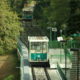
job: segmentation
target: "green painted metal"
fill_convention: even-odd
[[[26,13],[24,12],[22,17],[24,18],[22,19],[32,19],[33,18],[33,14],[31,12],[29,13],[30,12]]]
[[[52,58],[59,58],[61,55],[61,58],[64,58],[66,56],[61,54],[62,55],[58,54],[55,54],[57,55],[51,55]]]
[[[17,48],[19,51],[22,56],[23,50],[24,49],[26,49],[26,46],[19,40],[17,44]]]
[[[33,18],[32,15],[27,15],[23,16],[23,19],[32,19]]]
[[[52,40],[54,41],[50,41],[49,44],[49,48],[60,48],[61,47],[61,43],[56,40]]]
[[[50,30],[50,41],[52,41],[52,27]]]
[[[17,45],[17,49],[19,50],[20,54],[22,54],[22,47],[23,45],[19,42]]]
[[[80,37],[80,33],[75,33],[70,36],[74,37]]]
[[[72,59],[72,55],[69,50],[65,47],[64,50],[64,52],[70,60]]]
[[[78,40],[68,40],[65,44],[67,48],[80,48],[80,41]],[[50,41],[49,44],[49,48],[64,48],[63,44],[62,43],[57,41],[58,40],[52,40],[54,41]]]
[[[74,48],[77,47],[75,48],[79,47],[79,44],[78,46],[79,42],[75,40],[70,40],[68,41],[67,42],[67,46],[66,44],[67,48]]]
[[[18,45],[17,47],[20,53],[22,53],[22,51],[21,46]]]
[[[38,60],[42,61],[47,60],[47,53],[31,53],[31,60],[38,61]]]

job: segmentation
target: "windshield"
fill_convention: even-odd
[[[47,43],[45,42],[31,42],[31,52],[34,53],[47,53]]]

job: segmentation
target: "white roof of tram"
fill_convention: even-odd
[[[23,9],[21,10],[24,11],[32,11],[32,13],[36,4],[36,1],[31,1],[31,3],[25,4]]]
[[[28,41],[31,42],[48,42],[49,40],[47,36],[28,36]]]
[[[21,10],[24,11],[32,11],[33,13],[34,8],[32,7],[25,7]]]

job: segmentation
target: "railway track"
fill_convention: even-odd
[[[33,80],[51,80],[49,75],[46,69],[48,68],[38,67],[32,67],[32,70]]]

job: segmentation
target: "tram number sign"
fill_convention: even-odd
[[[56,32],[57,30],[57,28],[51,28],[53,29],[51,30]]]

